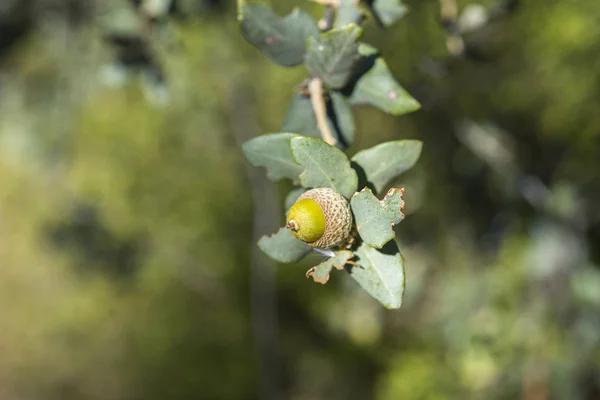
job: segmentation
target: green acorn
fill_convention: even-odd
[[[344,197],[332,189],[328,188],[318,188],[309,190],[299,197],[287,214],[287,228],[293,233],[296,238],[313,247],[328,249],[344,244],[349,237],[353,221],[349,203]]]

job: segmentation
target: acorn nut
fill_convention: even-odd
[[[340,246],[348,239],[352,226],[353,220],[349,203],[344,197],[332,189],[328,188],[318,188],[309,190],[299,197],[287,214],[286,226],[296,238],[313,247],[326,249]]]

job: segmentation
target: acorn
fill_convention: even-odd
[[[296,238],[313,247],[327,249],[343,245],[350,236],[353,220],[349,203],[344,197],[334,190],[329,188],[318,188],[309,190],[302,194],[290,209],[287,214],[286,226]]]

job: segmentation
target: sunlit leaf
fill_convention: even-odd
[[[357,176],[355,171],[351,168],[350,163],[345,154],[337,148],[326,143],[322,140],[308,137],[297,136],[291,139],[291,149],[294,159],[304,169],[299,178],[302,185],[307,188],[313,188],[328,187],[335,190],[346,198],[350,198],[357,188]]]
[[[270,257],[275,260],[284,263],[294,263],[300,261],[311,249],[311,247],[296,239],[290,231],[286,228],[280,228],[279,231],[272,235],[265,235],[258,241],[258,245],[261,250]]]
[[[251,165],[258,167],[265,167],[267,170],[267,174],[270,179],[276,181],[283,178],[296,179],[304,169],[297,164],[292,155],[290,145],[290,140],[298,135],[290,133],[277,133],[262,135],[249,140],[243,144],[242,149],[245,156]]]
[[[388,27],[404,16],[408,11],[407,7],[399,0],[369,0],[367,3],[378,22],[380,22],[382,26]]]
[[[358,164],[364,173],[367,181],[372,184],[378,194],[392,179],[413,167],[420,156],[422,147],[422,142],[417,140],[400,140],[394,141],[386,142],[365,150],[360,151],[353,156],[351,160]]]
[[[362,13],[357,5],[358,5],[358,0],[340,0],[340,4],[337,10],[335,25],[336,28],[340,28],[348,25],[352,23],[357,23],[361,18]]]
[[[250,3],[242,2],[238,11],[238,18],[240,22],[242,32],[246,40],[257,47],[267,56],[275,62],[283,66],[295,66],[303,63],[306,49],[306,40],[310,37],[318,37],[320,32],[316,22],[311,16],[295,8],[286,18],[278,17],[269,5],[258,3]]]
[[[395,242],[391,241],[381,249],[376,249],[364,243],[353,253],[359,258],[355,261],[360,267],[353,266],[348,267],[350,275],[365,290],[374,298],[387,308],[392,309],[400,308],[403,298],[405,283],[404,260]]]
[[[392,227],[404,219],[404,215],[402,211],[404,204],[402,197],[403,189],[392,188],[386,195],[384,199],[380,202],[373,194],[370,189],[364,189],[352,197],[351,202],[352,211],[355,217],[356,226],[361,239],[371,247],[380,248],[395,237]]]
[[[343,28],[334,29],[321,35],[319,38],[309,37],[306,57],[306,65],[312,77],[320,77],[329,88],[341,88],[346,84],[353,73],[360,56],[358,52],[358,45],[357,41],[362,35],[362,29],[355,24],[351,24]]]
[[[349,260],[353,257],[353,253],[347,250],[337,251],[334,257],[329,258],[323,262],[307,271],[306,277],[312,277],[314,281],[320,283],[324,284],[328,282],[330,275],[331,270],[334,268],[341,270],[343,269],[347,262]]]
[[[359,73],[353,79],[353,85],[349,88],[344,88],[344,92],[348,94],[350,103],[355,105],[364,104],[369,104],[393,115],[400,115],[415,111],[419,109],[420,105],[407,91],[402,88],[394,78],[385,62],[374,47],[361,43],[359,47],[359,51],[362,57],[362,61],[358,69]]]

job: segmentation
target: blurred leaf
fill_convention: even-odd
[[[335,23],[335,28],[341,28],[346,26],[352,23],[356,23],[360,20],[362,12],[360,11],[356,0],[341,0],[337,11]]]
[[[371,247],[364,243],[355,251],[355,255],[359,258],[355,261],[360,267],[352,266],[349,270],[350,276],[359,283],[360,286],[388,309],[396,309],[401,307],[405,284],[404,260],[398,249],[397,245],[394,241],[390,241],[385,247],[380,250]]]
[[[355,192],[357,188],[357,176],[355,171],[351,168],[350,163],[345,154],[337,148],[330,145],[319,139],[298,136],[291,139],[291,151],[296,162],[301,165],[304,169],[299,178],[302,185],[307,188],[315,188],[328,187],[335,190],[346,198],[350,198]]]
[[[332,30],[323,34],[317,39],[310,37],[308,40],[308,46],[306,56],[306,65],[312,77],[320,77],[329,88],[341,88],[346,84],[354,71],[356,65],[360,58],[357,41],[362,35],[363,30],[354,23],[343,28]]]
[[[262,135],[249,140],[242,145],[243,152],[250,164],[256,167],[265,167],[267,170],[267,175],[271,180],[276,181],[282,178],[297,179],[300,174],[304,170],[295,161],[292,155],[290,147],[290,140],[298,135],[291,133],[278,133]]]
[[[366,180],[373,185],[377,193],[381,192],[392,179],[413,167],[420,156],[422,147],[422,142],[417,140],[397,140],[383,143],[368,149],[360,151],[352,157],[352,161],[356,162],[362,169],[366,176]]]
[[[321,133],[318,127],[316,118],[310,97],[300,94],[296,94],[292,100],[281,131],[290,132],[294,132],[305,136],[309,136],[317,138],[321,138]],[[350,107],[346,98],[338,93],[330,92],[330,101],[326,103],[327,107],[328,122],[331,130],[339,141],[348,146],[354,142],[355,130],[354,119]]]
[[[285,202],[285,210],[289,210],[297,200],[303,193],[307,191],[307,189],[303,187],[298,187],[291,190],[286,197]]]
[[[407,7],[398,0],[371,0],[367,2],[371,10],[376,18],[384,27],[388,27],[404,16],[408,11]]]
[[[386,63],[378,53],[377,49],[362,42],[359,46],[359,52],[363,59],[359,75],[356,79],[354,85],[351,89],[349,101],[352,105],[369,104],[374,106],[385,112],[395,115],[401,115],[420,109],[420,104],[397,83],[390,71]]]
[[[238,18],[241,22],[241,30],[246,40],[258,48],[267,56],[275,62],[283,66],[295,66],[303,63],[306,46],[306,40],[310,37],[318,37],[320,32],[315,20],[309,15],[295,8],[286,18],[279,17],[267,4],[241,2],[238,13]]]
[[[362,240],[371,247],[380,248],[395,237],[392,227],[400,222],[404,219],[404,215],[402,211],[404,204],[402,197],[403,190],[395,188],[390,189],[383,200],[379,201],[373,194],[370,189],[366,188],[360,192],[355,194],[351,200],[351,206],[355,219],[358,232]]]
[[[353,258],[353,253],[347,250],[337,251],[335,257],[329,258],[323,262],[307,271],[306,277],[312,277],[314,281],[324,284],[328,282],[331,270],[335,268],[339,270],[342,270],[349,259]]]
[[[306,245],[302,242],[294,237],[292,233],[286,228],[280,228],[276,233],[270,236],[266,235],[261,238],[258,242],[258,246],[263,252],[276,261],[283,263],[295,263],[301,260],[311,249],[311,247]]]

